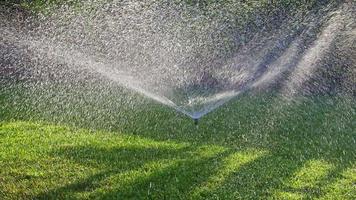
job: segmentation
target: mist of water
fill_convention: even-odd
[[[3,62],[15,66],[24,66],[26,72],[20,74],[38,85],[68,82],[83,84],[98,79],[108,82],[117,87],[125,87],[163,104],[173,108],[193,118],[198,119],[246,91],[272,90],[290,98],[299,93],[328,92],[334,89],[322,81],[316,82],[312,80],[320,77],[319,71],[327,66],[340,66],[350,74],[341,85],[341,90],[350,93],[355,89],[352,72],[355,68],[355,5],[351,3],[331,3],[304,10],[295,10],[289,13],[278,11],[272,16],[261,12],[268,9],[256,6],[249,20],[234,14],[231,9],[244,9],[242,1],[234,1],[224,5],[212,4],[202,10],[199,6],[173,1],[124,1],[114,0],[109,3],[91,0],[76,6],[62,6],[47,13],[29,17],[20,23],[14,19],[10,20],[3,16],[0,25]],[[334,54],[335,60],[329,59]]]

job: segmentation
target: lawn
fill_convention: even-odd
[[[197,199],[356,199],[356,161],[355,98],[322,96],[304,98],[289,102],[281,99],[278,95],[246,94],[236,99],[203,118],[197,128],[192,121],[168,108],[147,100],[130,107],[133,102],[114,106],[107,94],[102,94],[101,102],[90,94],[82,105],[70,98],[60,110],[62,99],[45,97],[47,104],[40,104],[34,92],[30,94],[35,101],[30,101],[26,93],[17,89],[7,89],[0,93],[0,199]],[[136,95],[136,99],[144,99]],[[70,102],[76,106],[71,107]]]
[[[347,94],[302,96],[285,99],[279,91],[271,93],[247,92],[214,111],[201,119],[197,128],[193,121],[184,115],[132,92],[118,87],[115,83],[91,78],[80,80],[55,79],[46,81],[24,78],[19,80],[4,76],[0,78],[0,200],[27,199],[211,199],[356,199],[356,98]],[[286,0],[266,1],[239,1],[239,6],[233,6],[235,1],[214,1],[200,5],[202,9],[214,16],[214,11],[220,12],[219,6],[223,6],[231,14],[237,18],[233,28],[243,32],[258,12],[262,16],[282,15],[294,10],[303,10],[307,12],[314,6],[333,1],[307,1]],[[51,11],[51,6],[61,1],[53,0],[18,1],[6,0],[7,3],[20,2],[24,8],[34,11]],[[199,1],[181,0],[187,3],[194,4]],[[275,8],[275,12],[269,12],[270,8]],[[81,2],[74,0],[67,0],[71,2]],[[257,29],[258,25],[250,26]]]

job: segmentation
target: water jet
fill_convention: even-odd
[[[354,35],[352,27],[354,20],[352,9],[349,5],[338,6],[334,3],[317,8],[313,11],[299,11],[295,14],[306,17],[294,17],[281,10],[271,16],[266,12],[259,13],[259,6],[254,8],[253,14],[246,23],[246,27],[239,27],[239,13],[243,16],[242,10],[229,10],[244,7],[240,1],[229,1],[220,5],[224,11],[215,8],[219,3],[206,7],[207,12],[194,5],[177,4],[172,1],[164,0],[148,2],[126,1],[113,0],[108,3],[101,1],[84,1],[79,12],[77,7],[73,8],[66,6],[60,7],[50,13],[27,19],[25,26],[18,26],[3,20],[7,15],[0,13],[0,31],[2,35],[0,42],[0,51],[2,63],[10,63],[16,66],[24,65],[32,81],[37,81],[36,87],[40,90],[43,85],[63,85],[64,91],[71,89],[73,85],[84,85],[90,91],[97,86],[95,78],[112,86],[103,90],[112,91],[119,87],[132,90],[191,117],[196,125],[201,117],[223,105],[230,100],[247,91],[280,88],[279,93],[284,96],[311,91],[313,86],[321,90],[327,89],[329,82],[318,78],[324,73],[316,73],[318,69],[324,68],[331,54],[339,56],[340,62],[335,65],[353,69],[353,59],[346,60],[346,53],[351,54]],[[337,42],[350,50],[337,53],[334,51]],[[317,78],[323,85],[313,84],[312,78]],[[272,19],[266,23],[260,24],[260,19]],[[26,55],[26,59],[13,59],[20,55]],[[107,99],[106,104],[116,101]],[[277,19],[277,15],[286,15]],[[353,80],[351,75],[348,80]]]

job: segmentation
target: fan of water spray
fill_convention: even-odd
[[[115,83],[119,86],[126,87],[173,108],[195,119],[196,123],[199,118],[222,105],[231,99],[248,90],[276,88],[284,95],[290,95],[302,90],[318,69],[340,37],[344,40],[355,41],[354,7],[348,3],[343,4],[327,3],[316,8],[297,11],[290,10],[286,12],[281,10],[265,12],[270,4],[266,2],[251,6],[252,12],[243,11],[246,5],[243,1],[231,1],[225,3],[195,4],[190,4],[183,1],[123,1],[115,0],[108,2],[93,0],[81,2],[73,6],[62,6],[39,15],[26,19],[25,26],[20,28],[5,22],[0,28],[4,41],[16,46],[30,56],[25,62],[28,68],[30,76],[47,83],[54,79],[68,80],[75,79],[87,73]],[[355,50],[345,43],[345,48],[349,47],[351,53]],[[241,16],[237,13],[244,13],[248,16]]]

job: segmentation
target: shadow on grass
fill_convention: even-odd
[[[179,198],[186,196],[192,186],[207,179],[212,171],[215,171],[219,166],[219,160],[229,153],[224,150],[224,148],[211,146],[193,148],[184,148],[174,151],[162,149],[132,148],[124,148],[108,150],[104,150],[99,148],[77,147],[56,150],[53,154],[62,158],[72,160],[80,164],[86,166],[91,165],[100,168],[99,172],[89,176],[83,179],[77,180],[73,183],[48,191],[37,196],[36,199],[67,198],[73,198],[73,193],[90,192],[89,198],[102,199],[114,199],[118,198],[123,199],[156,198],[170,198],[174,197]],[[105,190],[101,190],[104,186]]]
[[[343,172],[348,171],[354,171],[356,160],[355,147],[354,119],[349,109],[353,109],[352,102],[340,102],[334,99],[325,99],[321,101],[307,101],[291,106],[275,108],[271,102],[259,103],[252,109],[246,101],[244,107],[236,106],[248,112],[241,113],[239,117],[231,119],[227,122],[218,121],[215,125],[216,130],[209,133],[208,128],[209,118],[197,131],[179,131],[179,134],[171,135],[169,128],[151,134],[149,131],[135,132],[142,137],[149,138],[163,142],[168,139],[179,142],[188,142],[190,147],[176,152],[138,149],[131,150],[123,149],[112,152],[89,148],[62,149],[58,155],[85,165],[92,163],[104,163],[103,168],[113,168],[79,181],[73,185],[69,185],[38,196],[44,198],[75,192],[76,185],[89,185],[93,182],[103,181],[105,186],[105,179],[114,179],[109,188],[104,191],[99,190],[103,185],[99,184],[94,187],[89,187],[91,191],[90,197],[101,199],[123,198],[144,199],[170,198],[177,199],[199,199],[220,198],[224,199],[249,198],[322,198],[329,195],[336,198],[351,199],[355,194],[352,190],[355,179],[355,174],[347,178],[349,183],[344,190],[340,188],[330,189],[332,185],[344,179]],[[222,153],[217,153],[207,157],[192,153],[201,146],[207,144],[220,146],[228,149]],[[244,157],[237,157],[230,161],[238,167],[231,167],[224,161],[235,154],[244,153],[249,149],[260,149],[253,154],[249,154],[250,161],[243,163]],[[159,167],[149,173],[143,172],[146,164],[152,162],[162,162]],[[132,180],[121,184],[119,180],[134,171],[140,174]],[[233,119],[239,122],[239,126],[219,128],[226,123],[232,123]],[[105,161],[104,157],[109,157],[108,162]],[[145,130],[143,126],[136,129]],[[229,110],[221,111],[226,114]],[[261,151],[268,152],[261,155]],[[111,160],[120,160],[117,163]],[[137,159],[141,162],[132,161]],[[253,157],[258,154],[262,156]]]
[[[243,166],[234,174],[230,176],[218,189],[207,192],[205,197],[213,198],[217,196],[223,199],[249,198],[258,197],[264,199],[269,198],[284,199],[323,198],[329,195],[333,198],[342,199],[353,199],[356,195],[354,188],[354,184],[356,180],[355,166],[356,162],[355,141],[356,136],[354,122],[354,100],[342,102],[335,99],[321,98],[324,101],[303,101],[298,105],[286,106],[282,109],[278,108],[274,108],[276,113],[270,116],[263,121],[262,126],[256,126],[256,130],[260,129],[261,142],[267,142],[265,149],[268,149],[269,154]],[[330,189],[331,186],[341,180],[348,183],[339,188]],[[354,171],[353,174],[346,178],[343,174],[346,171]],[[255,139],[250,136],[251,142]],[[233,191],[227,194],[226,191]],[[268,124],[274,124],[270,127]]]
[[[70,123],[72,118],[58,117],[65,120],[59,123],[79,128],[101,129],[118,132],[117,138],[123,134],[128,137],[136,137],[162,144],[170,141],[180,144],[185,148],[167,148],[162,145],[155,146],[142,144],[135,140],[132,145],[118,145],[110,146],[90,144],[82,144],[54,149],[49,155],[97,170],[82,177],[76,177],[68,183],[60,184],[55,187],[41,190],[35,199],[80,198],[113,199],[117,198],[132,199],[237,199],[272,198],[279,199],[328,198],[351,199],[355,196],[354,185],[356,181],[355,168],[356,161],[355,144],[355,99],[327,97],[313,97],[288,103],[270,95],[250,96],[246,95],[203,118],[198,129],[188,119],[181,117],[169,109],[153,103],[148,107],[144,106],[116,114],[115,110],[91,121],[82,114],[83,120]],[[56,122],[55,118],[47,118],[49,122]],[[113,105],[103,105],[106,110]],[[2,112],[11,115],[11,111]],[[103,129],[101,123],[106,124]],[[101,141],[99,136],[96,140]]]

